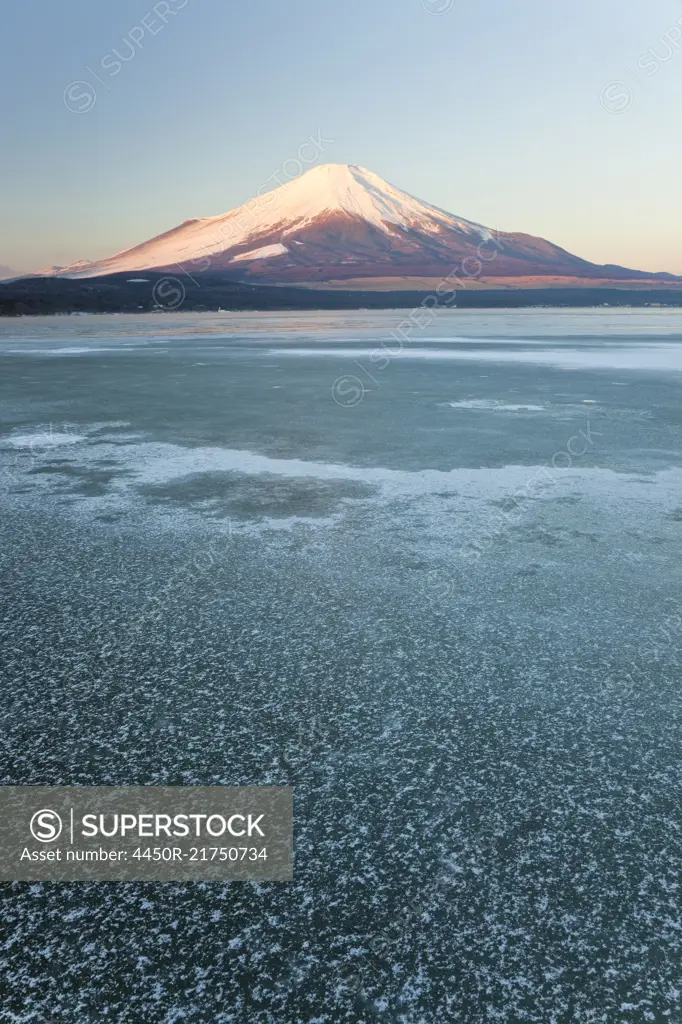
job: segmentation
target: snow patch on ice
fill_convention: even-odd
[[[471,399],[448,403],[451,408],[460,408],[473,410],[490,411],[544,411],[544,406],[529,404],[509,404],[496,400],[477,400]]]
[[[41,448],[47,449],[52,446],[72,445],[86,440],[85,435],[75,434],[67,432],[51,432],[45,431],[39,433],[15,435],[3,440],[3,444],[7,444],[14,448],[26,448],[30,449]]]

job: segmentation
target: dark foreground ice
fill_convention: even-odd
[[[26,319],[0,322],[2,567],[0,781],[6,784],[294,784],[297,869],[294,884],[3,884],[0,894],[1,1021],[287,1024],[505,1022],[633,1024],[682,1021],[682,698],[680,691],[682,524],[682,315],[668,311],[445,312],[400,355],[383,356],[400,314],[222,315]]]

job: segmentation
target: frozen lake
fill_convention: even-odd
[[[394,335],[407,313],[219,314],[0,319],[2,565],[0,779],[4,784],[294,784],[296,863],[294,884],[3,884],[5,1005],[15,1021],[204,1021],[247,1024],[438,1021],[637,1024],[681,1019],[682,695],[682,312],[664,309],[540,310],[444,312],[400,347]]]

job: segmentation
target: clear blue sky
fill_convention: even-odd
[[[450,0],[167,0],[166,26],[152,11],[156,0],[26,0],[4,6],[0,41],[1,137],[0,263],[22,270],[104,257],[193,217],[222,213],[245,201],[319,129],[330,140],[322,162],[359,163],[421,198],[492,227],[539,234],[591,260],[682,273],[680,235],[682,144],[678,121],[682,103],[682,42],[655,73],[637,63],[651,48],[662,58],[669,52],[662,38],[682,17],[681,0],[456,0],[442,16],[425,11],[449,6]],[[88,105],[89,93],[79,86],[64,99],[65,88],[81,80],[96,88],[96,105],[82,114],[66,107]],[[131,59],[115,74],[115,50]],[[617,79],[628,83],[608,90],[602,104],[602,90]],[[131,33],[141,38],[141,48],[123,41]]]

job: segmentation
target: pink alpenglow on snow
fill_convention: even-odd
[[[666,274],[654,275],[619,267],[594,265],[543,239],[525,234],[498,232],[420,200],[360,166],[329,164],[315,167],[293,181],[253,199],[235,210],[213,217],[189,220],[157,237],[99,262],[82,262],[51,271],[59,275],[76,278],[145,271],[222,272],[228,278],[269,284],[330,285],[353,282],[353,287],[418,287],[456,273],[472,287],[495,281],[505,287],[615,283],[630,287],[647,283],[679,285],[680,279]]]

